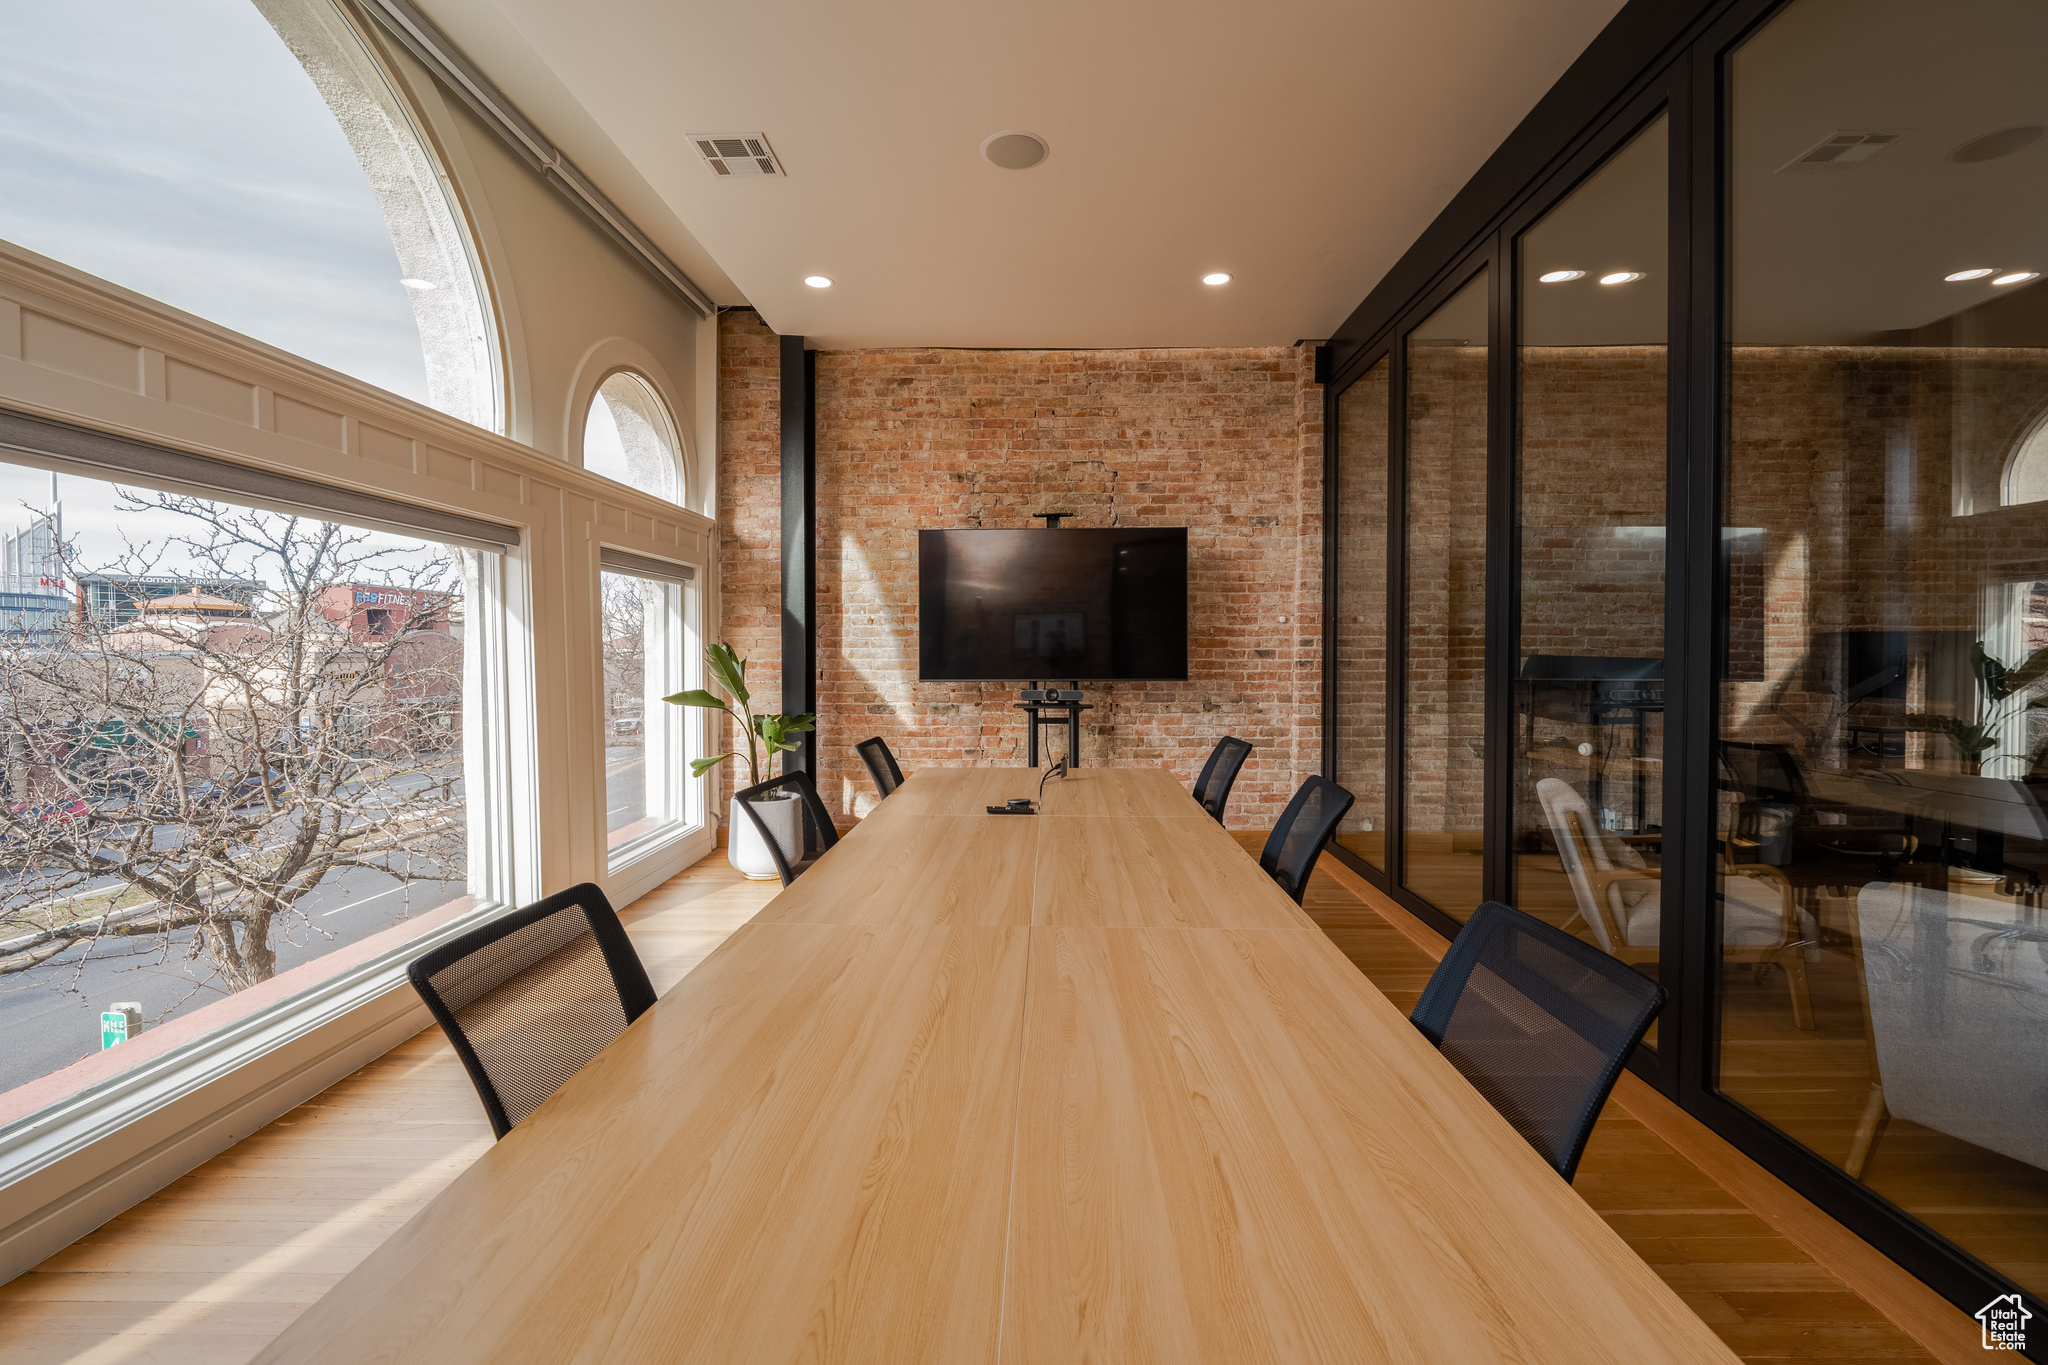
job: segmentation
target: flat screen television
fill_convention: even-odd
[[[1186,680],[1188,631],[1186,527],[919,531],[920,681]]]

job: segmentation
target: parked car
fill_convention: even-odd
[[[92,809],[83,799],[66,802],[44,804],[17,802],[9,806],[10,821],[0,828],[0,844],[20,844],[30,842],[31,835],[22,827],[41,828],[67,824],[91,817]]]

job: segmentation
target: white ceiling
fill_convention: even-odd
[[[734,5],[685,0],[424,0],[422,7],[536,122],[722,302],[752,302],[776,332],[804,334],[819,346],[1267,346],[1329,335],[1620,7],[1616,0],[1298,0],[1284,5],[1208,0],[1052,0],[1032,7],[910,0],[877,5]],[[765,131],[789,172],[787,179],[720,180],[701,162],[686,133]],[[984,137],[1027,129],[1051,144],[1049,159],[1029,171],[1001,171],[978,157]],[[1197,282],[1211,269],[1236,277],[1220,290]],[[837,281],[825,292],[801,284],[813,272]]]

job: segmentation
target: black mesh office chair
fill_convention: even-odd
[[[642,964],[610,904],[597,886],[584,883],[486,924],[423,955],[408,966],[408,976],[453,1045],[477,1089],[496,1136],[500,1139],[655,1003],[656,996]]]
[[[1307,881],[1319,855],[1335,828],[1354,803],[1355,796],[1339,785],[1317,775],[1305,780],[1286,808],[1261,852],[1259,863],[1298,904],[1302,902]]]
[[[1571,1181],[1592,1128],[1624,1064],[1666,998],[1662,987],[1597,948],[1502,903],[1486,902],[1474,912],[1435,971],[1410,1019],[1567,1181]]]
[[[1224,812],[1232,787],[1253,746],[1248,742],[1227,734],[1216,744],[1194,784],[1193,797],[1221,824],[1224,820]]]
[[[755,826],[772,857],[785,887],[837,843],[837,832],[808,772],[798,770],[736,792],[738,804]],[[785,822],[794,824],[788,847],[773,831]],[[792,798],[797,809],[786,809]]]
[[[858,743],[854,746],[868,770],[881,798],[885,799],[904,783],[904,776],[884,739],[878,736]]]

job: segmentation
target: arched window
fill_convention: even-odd
[[[590,471],[672,502],[684,503],[686,491],[682,475],[680,444],[666,408],[651,384],[631,371],[617,371],[604,380],[591,401],[583,438],[583,465]]]
[[[65,4],[12,6],[0,85],[0,238],[489,429],[499,427],[495,344],[468,243],[434,161],[363,38],[328,0],[74,0]]]
[[[2008,505],[2048,500],[2048,415],[2042,415],[2020,440],[2007,460],[2001,491],[2001,504]]]

